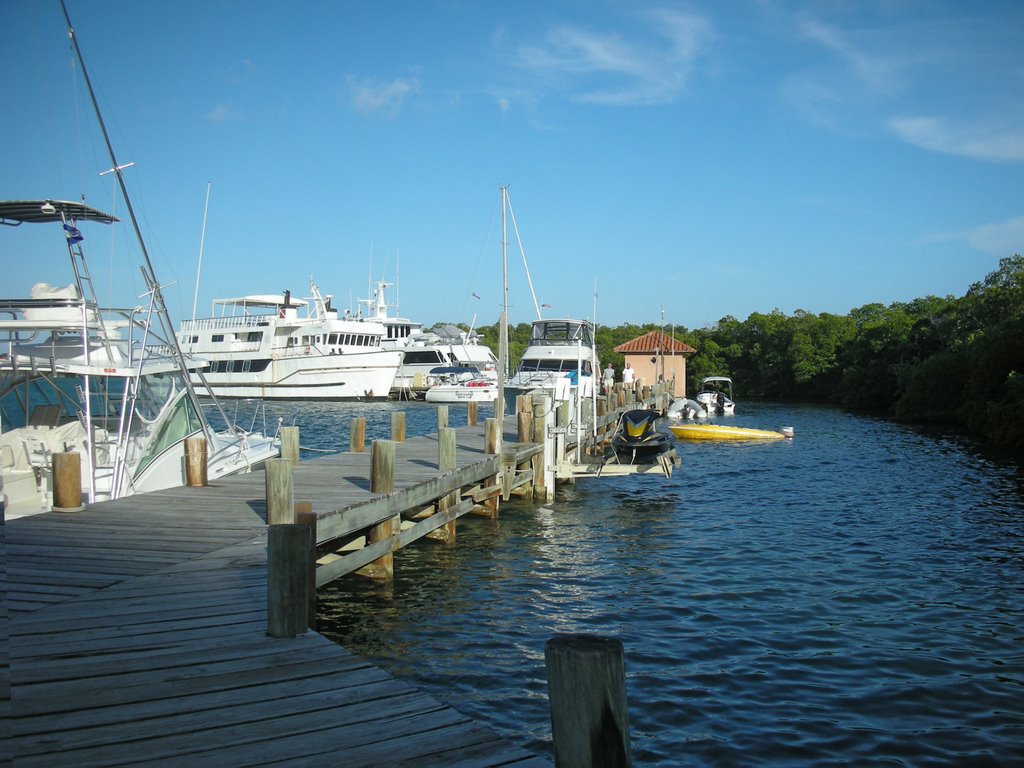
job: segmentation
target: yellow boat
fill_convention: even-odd
[[[792,436],[792,432],[785,434],[784,432],[706,423],[686,423],[688,424],[669,425],[669,429],[678,439],[693,440],[753,440],[782,439],[788,436]]]

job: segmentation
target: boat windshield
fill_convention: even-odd
[[[556,358],[548,358],[544,359],[524,359],[520,365],[519,372],[523,373],[538,372],[562,372],[566,373],[577,370],[577,365],[576,361]],[[581,362],[583,373],[588,376],[592,374],[592,366],[590,360],[582,360]]]

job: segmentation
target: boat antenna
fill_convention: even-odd
[[[126,167],[118,163],[81,51],[70,19],[65,0],[61,0],[61,6],[68,30],[68,37],[71,42],[102,134],[111,163],[113,172],[117,180],[143,259],[141,269],[143,276],[152,294],[152,301],[166,341],[185,374],[182,379],[194,402],[196,395],[178,339],[173,329],[160,286],[156,279],[155,272],[126,185],[122,171]],[[214,396],[213,401],[221,416],[230,429],[234,431],[236,427],[223,410],[218,400]],[[199,417],[202,421],[205,429],[209,430],[209,425],[200,409]]]
[[[513,226],[521,254],[531,295],[535,309],[536,315],[538,320],[542,320],[540,308],[534,289],[525,253],[512,207],[510,198],[508,196],[507,187],[503,187],[505,204],[507,204],[508,212],[511,217]],[[504,220],[504,206],[503,208],[503,222]]]
[[[192,320],[196,320],[196,312],[202,262],[205,238],[211,182],[208,181],[205,200],[203,220],[199,252],[196,280],[192,313]]]

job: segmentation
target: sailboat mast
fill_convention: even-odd
[[[503,419],[506,411],[504,393],[505,383],[508,373],[508,285],[507,258],[507,231],[506,226],[507,187],[502,185],[501,190],[502,222],[502,271],[503,277],[502,302],[502,311],[499,326],[499,370],[497,398],[495,402],[495,417]]]

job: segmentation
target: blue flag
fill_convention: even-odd
[[[75,227],[68,224],[63,224],[66,234],[66,238],[70,244],[75,244],[81,242],[84,238],[80,231]]]

